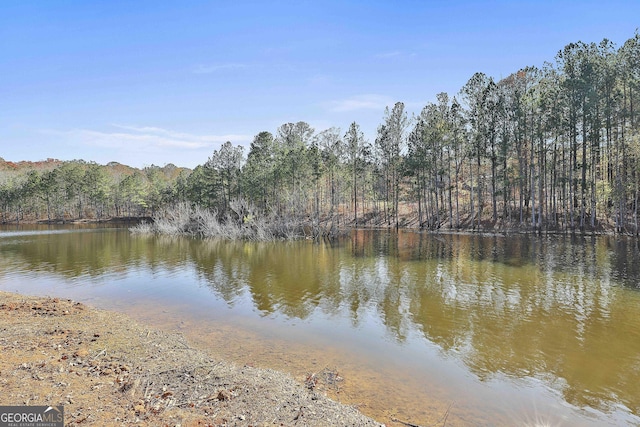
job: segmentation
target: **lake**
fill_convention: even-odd
[[[0,228],[0,289],[27,294],[68,297],[97,307],[125,312],[135,319],[155,327],[179,331],[212,354],[238,363],[287,371],[302,382],[307,375],[329,368],[343,379],[325,390],[335,399],[359,407],[362,412],[392,426],[391,418],[422,425],[469,426],[551,425],[572,426],[640,425],[640,247],[636,239],[610,237],[437,235],[406,231],[359,230],[335,242],[233,242],[131,235],[126,228],[21,226]]]

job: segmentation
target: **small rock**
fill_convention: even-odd
[[[87,356],[88,356],[89,353],[87,349],[85,348],[81,348],[74,353],[74,356],[78,358],[83,358]]]
[[[231,394],[228,390],[222,390],[218,393],[217,398],[217,400],[222,401],[227,401],[231,400],[232,395]]]

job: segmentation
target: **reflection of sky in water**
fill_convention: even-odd
[[[0,231],[0,238],[5,238],[27,236],[41,235],[52,234],[65,234],[73,231],[64,229],[62,230],[34,230],[30,231],[26,230],[20,231]]]
[[[184,239],[130,237],[126,230],[78,235],[48,232],[42,233],[20,231],[19,240],[10,232],[0,236],[0,289],[31,294],[57,295],[87,301],[102,307],[144,313],[155,308],[176,317],[194,319],[203,330],[224,324],[248,328],[272,341],[341,348],[373,369],[394,370],[398,378],[409,375],[414,395],[457,402],[459,420],[514,420],[536,416],[529,408],[534,400],[539,410],[562,421],[562,425],[599,425],[640,421],[624,407],[639,408],[640,390],[637,385],[640,305],[637,293],[623,288],[615,280],[615,252],[605,244],[578,247],[564,240],[514,240],[514,248],[507,241],[469,236],[441,236],[436,239],[414,233],[401,233],[398,237],[368,232],[333,247],[305,242],[265,244],[253,243],[222,243]],[[596,408],[590,416],[567,403]]]

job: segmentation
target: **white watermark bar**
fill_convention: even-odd
[[[0,427],[64,427],[64,406],[0,406]]]

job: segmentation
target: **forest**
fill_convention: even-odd
[[[248,149],[227,142],[193,170],[171,165],[133,168],[113,162],[106,165],[83,161],[0,162],[0,223],[124,217],[160,216],[170,208],[185,204],[215,212],[218,217],[246,221],[248,215],[237,212],[238,200],[253,214],[353,226],[417,227],[430,230],[445,229],[560,231],[609,231],[634,234],[639,233],[640,163],[640,38],[638,31],[619,48],[606,39],[598,43],[570,43],[559,51],[553,60],[540,67],[525,67],[498,81],[478,71],[454,96],[442,92],[417,115],[409,115],[402,101],[384,110],[374,140],[367,140],[355,121],[345,130],[334,128],[317,131],[304,121],[283,124],[274,131],[258,132]]]

